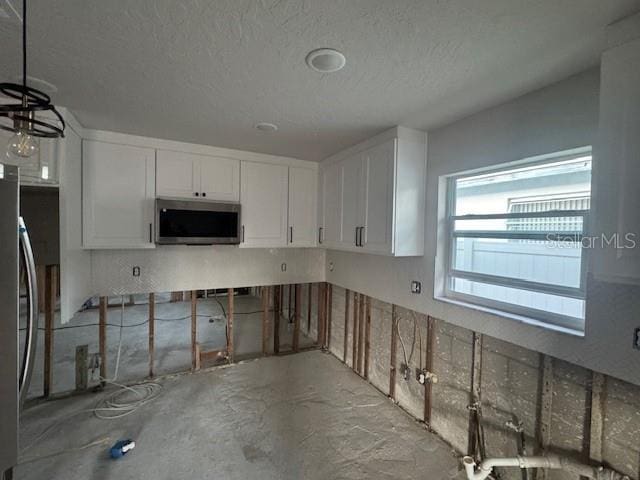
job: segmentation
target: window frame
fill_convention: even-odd
[[[446,202],[445,209],[446,247],[444,285],[444,294],[446,298],[494,310],[500,313],[522,317],[553,326],[584,332],[585,322],[584,317],[575,317],[464,293],[453,290],[453,283],[455,278],[508,288],[514,288],[586,301],[587,256],[581,241],[588,230],[589,210],[552,210],[544,212],[454,215],[456,203],[456,181],[464,178],[510,170],[522,167],[534,167],[589,156],[593,162],[591,147],[583,147],[578,149],[550,154],[530,159],[507,163],[485,169],[476,169],[446,177]],[[510,277],[457,270],[455,266],[455,246],[457,238],[494,238],[505,239],[550,240],[550,235],[558,241],[579,242],[581,254],[580,263],[580,283],[578,287],[555,285]],[[455,230],[455,221],[460,220],[484,220],[517,218],[556,218],[559,217],[582,217],[582,232],[541,232],[481,230]]]

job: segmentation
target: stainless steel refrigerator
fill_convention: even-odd
[[[16,166],[0,164],[0,360],[0,440],[2,444],[0,451],[0,474],[6,480],[12,479],[13,467],[17,464],[18,456],[19,411],[27,392],[34,361],[38,322],[36,274],[33,255],[26,226],[19,215],[20,205],[19,170]],[[23,304],[26,309],[25,342],[24,346],[20,346],[20,273],[22,269],[26,285]]]

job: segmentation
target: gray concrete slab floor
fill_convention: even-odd
[[[191,374],[173,375],[161,379],[162,391],[158,398],[130,415],[116,420],[102,420],[93,416],[91,409],[107,392],[79,395],[32,405],[23,412],[21,423],[22,447],[32,443],[44,429],[54,426],[22,454],[15,475],[18,480],[57,479],[125,480],[130,479],[418,479],[449,479],[459,475],[459,463],[446,443],[426,429],[334,357],[318,350],[294,355],[262,358]],[[117,439],[135,439],[136,448],[120,460],[108,458],[108,449]]]

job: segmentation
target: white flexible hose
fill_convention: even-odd
[[[123,385],[116,382],[118,375],[122,349],[125,303],[124,296],[121,296],[121,315],[118,350],[117,351],[116,362],[113,379],[107,379],[100,377],[100,381],[120,387],[119,389],[100,400],[93,410],[94,415],[98,418],[103,419],[117,419],[128,415],[134,412],[141,407],[157,398],[162,390],[162,385],[152,382],[145,382],[129,386]],[[130,398],[132,393],[134,398]]]

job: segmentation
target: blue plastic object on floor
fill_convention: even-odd
[[[110,456],[115,459],[123,457],[127,453],[132,450],[135,446],[135,442],[131,440],[120,440],[113,445],[110,450]]]

